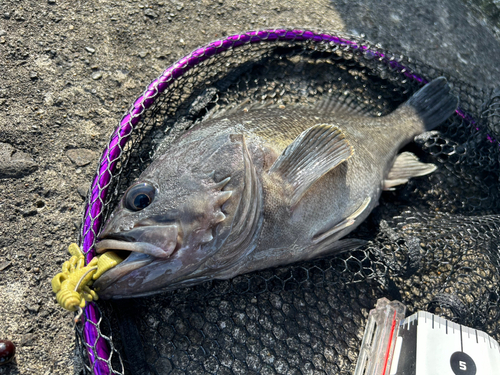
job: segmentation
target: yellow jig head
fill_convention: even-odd
[[[77,245],[73,243],[69,246],[68,251],[72,255],[69,261],[66,261],[62,266],[62,272],[56,275],[51,282],[53,291],[56,295],[57,302],[65,309],[71,311],[81,310],[85,306],[86,302],[97,300],[98,296],[94,290],[90,289],[91,283],[103,274],[106,271],[114,267],[123,260],[115,253],[110,251],[92,259],[88,265],[84,266],[85,261],[84,254]]]

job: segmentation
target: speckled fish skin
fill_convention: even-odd
[[[243,110],[239,109],[202,122],[184,135],[146,169],[125,195],[107,222],[97,245],[97,251],[124,250],[133,252],[120,265],[104,273],[94,284],[101,298],[124,298],[147,295],[200,283],[212,279],[226,279],[247,272],[309,259],[359,246],[357,240],[340,240],[364,220],[377,204],[384,186],[391,187],[405,182],[408,178],[432,172],[434,166],[409,159],[398,159],[405,165],[396,167],[398,151],[417,135],[438,125],[454,112],[457,102],[444,79],[440,78],[425,87],[391,114],[383,117],[369,117],[336,110],[292,106]],[[147,207],[133,212],[126,206],[134,187],[140,184],[153,185],[154,197]],[[403,171],[414,168],[416,163],[425,170],[420,173]]]

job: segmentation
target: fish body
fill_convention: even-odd
[[[313,108],[297,106],[237,109],[202,122],[185,134],[149,166],[128,190],[107,222],[96,246],[97,252],[121,251],[125,260],[101,276],[94,284],[101,298],[120,298],[146,295],[196,284],[212,279],[226,279],[247,272],[314,258],[360,246],[360,240],[342,238],[357,227],[370,213],[377,204],[382,191],[404,183],[410,178],[431,173],[436,166],[419,162],[412,153],[397,154],[400,149],[417,135],[433,128],[448,118],[457,108],[457,98],[452,95],[444,77],[430,83],[388,116],[374,117],[358,115],[344,108],[332,109],[331,103],[325,101]]]

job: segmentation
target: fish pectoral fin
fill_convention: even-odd
[[[356,220],[356,218],[360,216],[368,207],[371,201],[371,197],[367,197],[357,209],[353,213],[343,220],[335,225],[334,227],[320,234],[315,235],[312,240],[315,244],[319,243],[339,232],[344,229],[354,224]]]
[[[353,148],[345,137],[344,133],[337,127],[333,125],[321,124],[312,127],[302,133],[289,145],[285,149],[270,168],[269,173],[276,173],[281,175],[283,179],[292,186],[291,206],[294,206],[311,186],[311,185],[325,174],[352,156],[354,152]]]
[[[400,185],[408,182],[409,178],[423,176],[433,172],[438,168],[435,165],[430,163],[423,163],[418,160],[417,156],[410,152],[403,152],[397,156],[394,163],[383,184],[383,190],[393,190],[394,186]]]

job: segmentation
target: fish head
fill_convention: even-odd
[[[153,162],[127,190],[107,221],[96,242],[96,253],[103,253],[111,250],[120,254],[125,259],[119,265],[107,271],[93,284],[100,297],[107,298],[121,298],[153,294],[161,290],[172,289],[199,283],[211,278],[225,266],[225,262],[217,262],[218,253],[233,229],[234,223],[241,215],[241,203],[248,180],[248,153],[242,137],[223,135],[216,138],[179,143]]]

